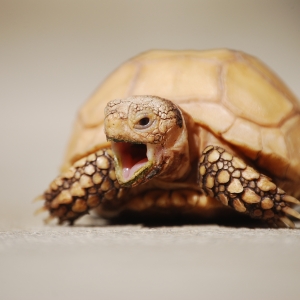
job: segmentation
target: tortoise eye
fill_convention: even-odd
[[[135,126],[133,126],[137,129],[145,129],[149,127],[150,127],[153,122],[149,117],[144,117],[142,118],[136,122]]]
[[[143,117],[145,118],[140,119],[138,123],[138,125],[143,126],[145,126],[149,124],[150,120],[148,117]]]

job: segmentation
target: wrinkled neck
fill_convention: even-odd
[[[159,180],[170,181],[179,180],[184,178],[188,174],[190,170],[190,160],[188,139],[188,135],[187,128],[184,121],[181,128],[177,127],[171,130],[168,138],[165,142],[163,149],[163,163],[164,165],[162,171],[159,176]]]

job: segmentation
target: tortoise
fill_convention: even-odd
[[[300,195],[300,107],[297,99],[283,82],[266,66],[254,57],[242,52],[224,49],[206,51],[160,51],[156,50],[145,52],[127,61],[113,72],[80,110],[59,176],[50,185],[41,198],[45,200],[43,210],[49,211],[49,219],[57,218],[60,224],[66,222],[70,224],[93,209],[100,217],[109,218],[128,213],[149,215],[154,218],[158,216],[194,216],[200,220],[213,217],[244,215],[263,220],[270,226],[291,228],[295,226],[289,215],[300,219],[300,215],[293,207],[300,204],[297,199]]]

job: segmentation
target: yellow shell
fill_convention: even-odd
[[[133,95],[156,95],[173,101],[194,118],[196,126],[202,126],[210,130],[213,134],[232,146],[253,161],[255,166],[278,178],[285,178],[290,182],[287,187],[298,190],[295,186],[300,180],[300,108],[297,99],[283,82],[267,67],[254,57],[238,51],[224,50],[214,50],[210,51],[149,51],[135,57],[124,63],[107,78],[95,93],[84,105],[80,110],[68,148],[62,170],[65,170],[78,159],[107,145],[103,127],[104,115],[104,109],[108,101]]]

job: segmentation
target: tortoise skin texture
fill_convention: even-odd
[[[150,51],[130,59],[113,72],[80,110],[59,176],[52,182],[42,197],[45,201],[44,210],[50,211],[50,218],[57,217],[60,223],[67,221],[71,223],[94,208],[102,217],[111,217],[127,211],[148,212],[155,216],[161,213],[195,215],[200,218],[221,217],[231,210],[265,220],[271,225],[294,227],[287,214],[299,218],[299,214],[291,207],[300,203],[296,198],[300,196],[300,140],[298,131],[300,127],[300,110],[298,100],[280,79],[267,67],[254,57],[238,51],[222,50],[207,51]],[[143,161],[141,169],[137,163],[138,158]]]

